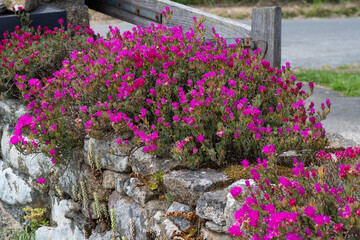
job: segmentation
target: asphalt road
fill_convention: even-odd
[[[283,20],[282,25],[282,63],[289,61],[294,68],[318,68],[329,65],[333,67],[350,63],[360,63],[360,18],[352,19],[316,19],[294,20]],[[331,112],[323,123],[326,131],[340,134],[346,138],[355,141],[360,147],[360,97],[356,98],[344,97],[339,93],[317,86],[315,88],[314,95],[309,98],[306,102],[314,101],[315,105],[319,107],[326,99],[330,99],[332,103]],[[100,33],[103,37],[107,33],[109,25],[104,24],[92,26],[95,32]],[[122,31],[132,30],[133,25],[122,22],[110,25],[117,26]],[[243,21],[244,23],[249,24],[249,21]]]

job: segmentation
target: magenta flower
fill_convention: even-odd
[[[247,159],[243,159],[241,162],[241,163],[244,168],[248,168],[249,166],[249,161]]]
[[[58,22],[61,26],[64,22],[64,21],[62,18],[58,20]]]
[[[56,149],[53,149],[49,151],[49,154],[52,156],[54,156],[56,152]]]
[[[233,198],[237,198],[236,197],[242,194],[242,188],[237,186],[234,187],[234,188],[230,190],[230,194],[231,194]]]
[[[235,224],[233,226],[228,229],[228,233],[231,235],[236,236],[241,236],[242,234],[242,232],[239,225]]]
[[[265,154],[265,155],[274,154],[275,154],[275,149],[274,145],[270,144],[271,145],[265,145],[262,150],[262,152],[266,153]]]
[[[16,136],[12,136],[9,142],[11,144],[16,144],[21,141],[21,138],[19,136],[15,135]]]
[[[196,137],[196,140],[200,142],[200,143],[204,142],[204,135],[198,135],[200,136]]]
[[[55,158],[51,158],[52,163],[56,164],[56,159]]]
[[[309,217],[313,218],[315,215],[316,209],[311,206],[309,206],[304,209],[304,213]]]
[[[38,178],[37,181],[39,184],[45,184],[46,183],[46,179],[44,178]]]
[[[27,65],[29,64],[29,60],[25,58],[24,60],[23,58],[23,62],[26,66]]]

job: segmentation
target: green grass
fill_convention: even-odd
[[[297,77],[297,81],[306,82],[313,82],[316,84],[324,86],[336,91],[340,92],[347,96],[356,97],[360,97],[360,65],[350,64],[352,65],[346,65],[342,66],[332,69],[308,70],[301,69],[297,72],[295,72],[295,76]]]

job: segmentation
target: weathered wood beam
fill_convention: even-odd
[[[233,38],[250,37],[251,27],[245,24],[240,23],[233,20],[221,17],[208,13],[174,2],[167,0],[128,0],[127,2],[136,5],[161,13],[168,6],[173,12],[172,18],[167,25],[171,27],[180,25],[186,30],[193,26],[193,17],[199,18],[204,17],[207,19],[204,23],[206,30],[205,38],[212,39],[212,33],[211,29],[214,28],[219,35],[226,38]],[[117,7],[120,1],[116,0],[85,0],[88,7],[95,10],[112,16],[133,24],[143,26],[147,26],[154,21],[129,13]]]
[[[254,8],[252,11],[252,19],[251,36],[254,41],[263,40],[267,41],[267,52],[264,58],[269,61],[273,67],[280,67],[281,63],[281,7],[265,7],[263,8]]]

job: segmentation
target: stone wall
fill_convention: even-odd
[[[115,155],[110,154],[110,148],[116,148],[114,138],[99,140],[89,139],[84,142],[84,147],[75,150],[73,155],[68,161],[68,166],[63,169],[57,169],[48,157],[41,154],[24,155],[18,152],[15,147],[9,144],[16,120],[26,112],[24,107],[14,101],[0,102],[0,128],[1,148],[0,171],[0,220],[7,221],[15,228],[24,225],[24,207],[40,208],[47,208],[49,213],[51,226],[39,228],[36,232],[36,240],[59,239],[75,240],[87,239],[96,240],[113,238],[113,234],[109,226],[109,221],[104,225],[100,224],[94,210],[94,197],[93,193],[97,193],[100,202],[109,213],[112,208],[116,218],[116,236],[125,236],[129,240],[170,239],[175,233],[188,232],[194,228],[203,235],[203,239],[213,240],[233,238],[227,234],[227,229],[234,223],[233,215],[242,205],[234,199],[229,192],[235,186],[245,186],[245,180],[231,181],[224,173],[210,169],[202,169],[194,171],[186,170],[173,160],[154,158],[139,149],[129,156]],[[164,173],[162,184],[158,186],[161,191],[152,190],[139,179],[143,176],[159,173]],[[329,134],[329,151],[340,150],[355,144],[335,134]],[[72,190],[74,185],[79,191],[81,181],[88,196],[87,204],[76,200]],[[89,164],[88,157],[90,150],[93,157],[98,156],[101,172],[96,174]],[[45,177],[50,185],[50,190],[44,193],[36,182],[39,177]],[[291,151],[278,159],[285,164],[291,161],[296,154]],[[57,179],[50,180],[50,168],[60,173]],[[61,190],[61,197],[55,190],[55,184]],[[0,235],[2,229],[8,227],[0,223]],[[4,234],[0,239],[7,239]],[[194,216],[186,220],[186,216]],[[174,239],[184,239],[178,236]]]
[[[112,231],[95,224],[97,219],[93,210],[94,200],[93,194],[95,191],[108,210],[115,209],[117,236],[126,236],[127,240],[168,239],[175,233],[188,232],[193,228],[203,233],[204,239],[232,239],[227,233],[227,229],[233,222],[232,214],[241,207],[229,193],[231,181],[224,173],[209,169],[204,169],[193,171],[180,168],[177,162],[170,159],[163,159],[153,158],[139,149],[129,156],[114,156],[109,153],[109,149],[114,146],[114,141],[89,139],[84,142],[84,148],[76,150],[74,154],[69,160],[69,165],[57,181],[49,181],[50,169],[55,167],[50,159],[41,154],[33,155],[21,155],[14,146],[8,144],[17,118],[25,113],[25,109],[14,101],[0,102],[1,155],[0,166],[0,203],[2,215],[7,214],[21,225],[24,224],[24,207],[47,208],[50,214],[51,226],[39,228],[36,232],[36,240],[49,239],[112,239],[113,235]],[[164,175],[162,189],[171,195],[171,201],[162,199],[157,190],[150,191],[148,186],[141,186],[139,178],[135,178],[136,174],[146,175],[155,174],[161,171]],[[74,201],[72,189],[73,185],[80,189],[80,182],[84,182],[88,195],[90,208],[88,209],[78,201]],[[95,177],[88,163],[88,154],[90,141],[93,145],[94,154],[99,156],[102,174]],[[35,181],[40,177],[45,177],[51,185],[50,190],[46,194],[38,189],[39,184]],[[189,221],[182,217],[164,216],[170,212],[186,213],[193,212],[199,217]],[[62,192],[60,199],[54,188],[57,183]],[[245,181],[238,181],[232,185],[243,185]]]

